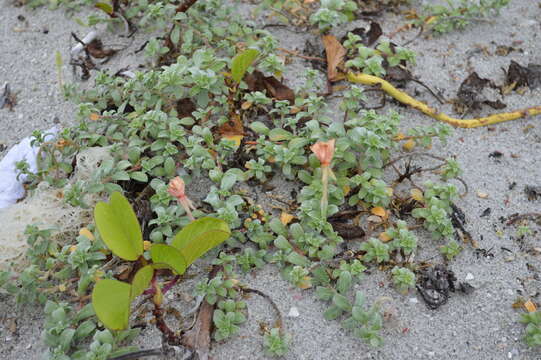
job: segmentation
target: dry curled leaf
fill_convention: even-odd
[[[81,235],[92,241],[96,240],[95,239],[94,235],[93,235],[88,228],[84,227],[80,229],[79,234],[80,235]]]
[[[527,300],[523,305],[526,310],[531,313],[535,312],[537,309],[535,304],[530,300]]]
[[[378,237],[380,241],[385,242],[383,243],[388,242],[391,240],[392,240],[390,236],[385,232],[381,232],[383,233],[380,233]]]
[[[409,151],[413,150],[416,145],[416,142],[412,139],[408,139],[402,146],[402,147],[405,151]]]
[[[329,81],[335,81],[338,76],[338,72],[337,67],[342,63],[345,56],[347,52],[345,48],[341,44],[333,35],[324,35],[322,39],[325,49],[327,61],[327,74]]]
[[[295,217],[292,215],[288,213],[283,211],[280,216],[280,220],[283,225],[288,225]]]
[[[380,217],[384,219],[386,219],[388,215],[387,214],[386,210],[382,207],[380,206],[379,206],[372,208],[371,211],[372,214]]]
[[[423,196],[423,192],[418,189],[414,188],[410,190],[410,192],[411,198],[417,201],[421,202],[424,200]]]

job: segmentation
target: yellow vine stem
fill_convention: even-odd
[[[346,75],[349,82],[367,85],[380,85],[382,90],[398,101],[420,111],[425,114],[437,120],[447,123],[456,127],[467,128],[472,128],[490,125],[541,114],[541,106],[537,106],[511,112],[496,114],[485,117],[469,119],[461,119],[453,118],[430,107],[426,104],[417,100],[396,88],[388,82],[378,77],[360,73],[354,73],[350,72]]]

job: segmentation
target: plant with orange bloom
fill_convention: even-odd
[[[331,168],[331,164],[334,153],[335,145],[335,138],[325,142],[318,142],[310,148],[319,160],[321,164],[322,176],[322,182],[323,192],[321,200],[321,214],[324,219],[327,215],[328,199],[328,185],[329,177],[335,178]]]
[[[168,185],[168,190],[169,194],[176,198],[179,202],[186,212],[190,220],[194,221],[195,219],[193,216],[191,211],[196,209],[190,199],[186,196],[185,191],[185,182],[178,176],[172,179],[171,179]]]

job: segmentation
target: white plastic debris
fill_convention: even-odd
[[[86,45],[87,45],[97,38],[98,33],[95,31],[91,31],[82,39],[80,40]],[[79,43],[77,43],[71,50],[70,52],[72,56],[74,56],[81,52],[83,49],[83,44]]]
[[[300,315],[299,311],[297,307],[291,307],[287,316],[290,317],[295,318],[300,316]]]
[[[470,281],[474,279],[474,275],[470,273],[467,273],[466,277],[465,278],[466,281]]]
[[[2,160],[0,160],[0,209],[5,208],[15,203],[20,199],[24,197],[25,192],[23,184],[26,179],[27,175],[22,175],[17,179],[16,163],[23,160],[27,161],[29,165],[29,169],[32,173],[37,171],[37,155],[39,151],[39,147],[30,145],[34,137],[27,137],[11,148]],[[45,132],[45,140],[48,141],[55,138],[58,131],[58,127],[53,127]]]

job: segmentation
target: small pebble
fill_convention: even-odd
[[[413,304],[417,304],[419,302],[417,298],[413,297],[414,298],[411,298],[410,297],[409,302]]]
[[[295,318],[300,316],[298,315],[300,315],[298,310],[297,307],[291,307],[288,314],[288,317],[292,317]]]
[[[468,272],[465,278],[466,281],[470,281],[474,279],[474,278],[473,274],[469,273]]]
[[[508,295],[514,296],[512,295],[514,295],[514,291],[511,289],[507,289],[506,291]]]

